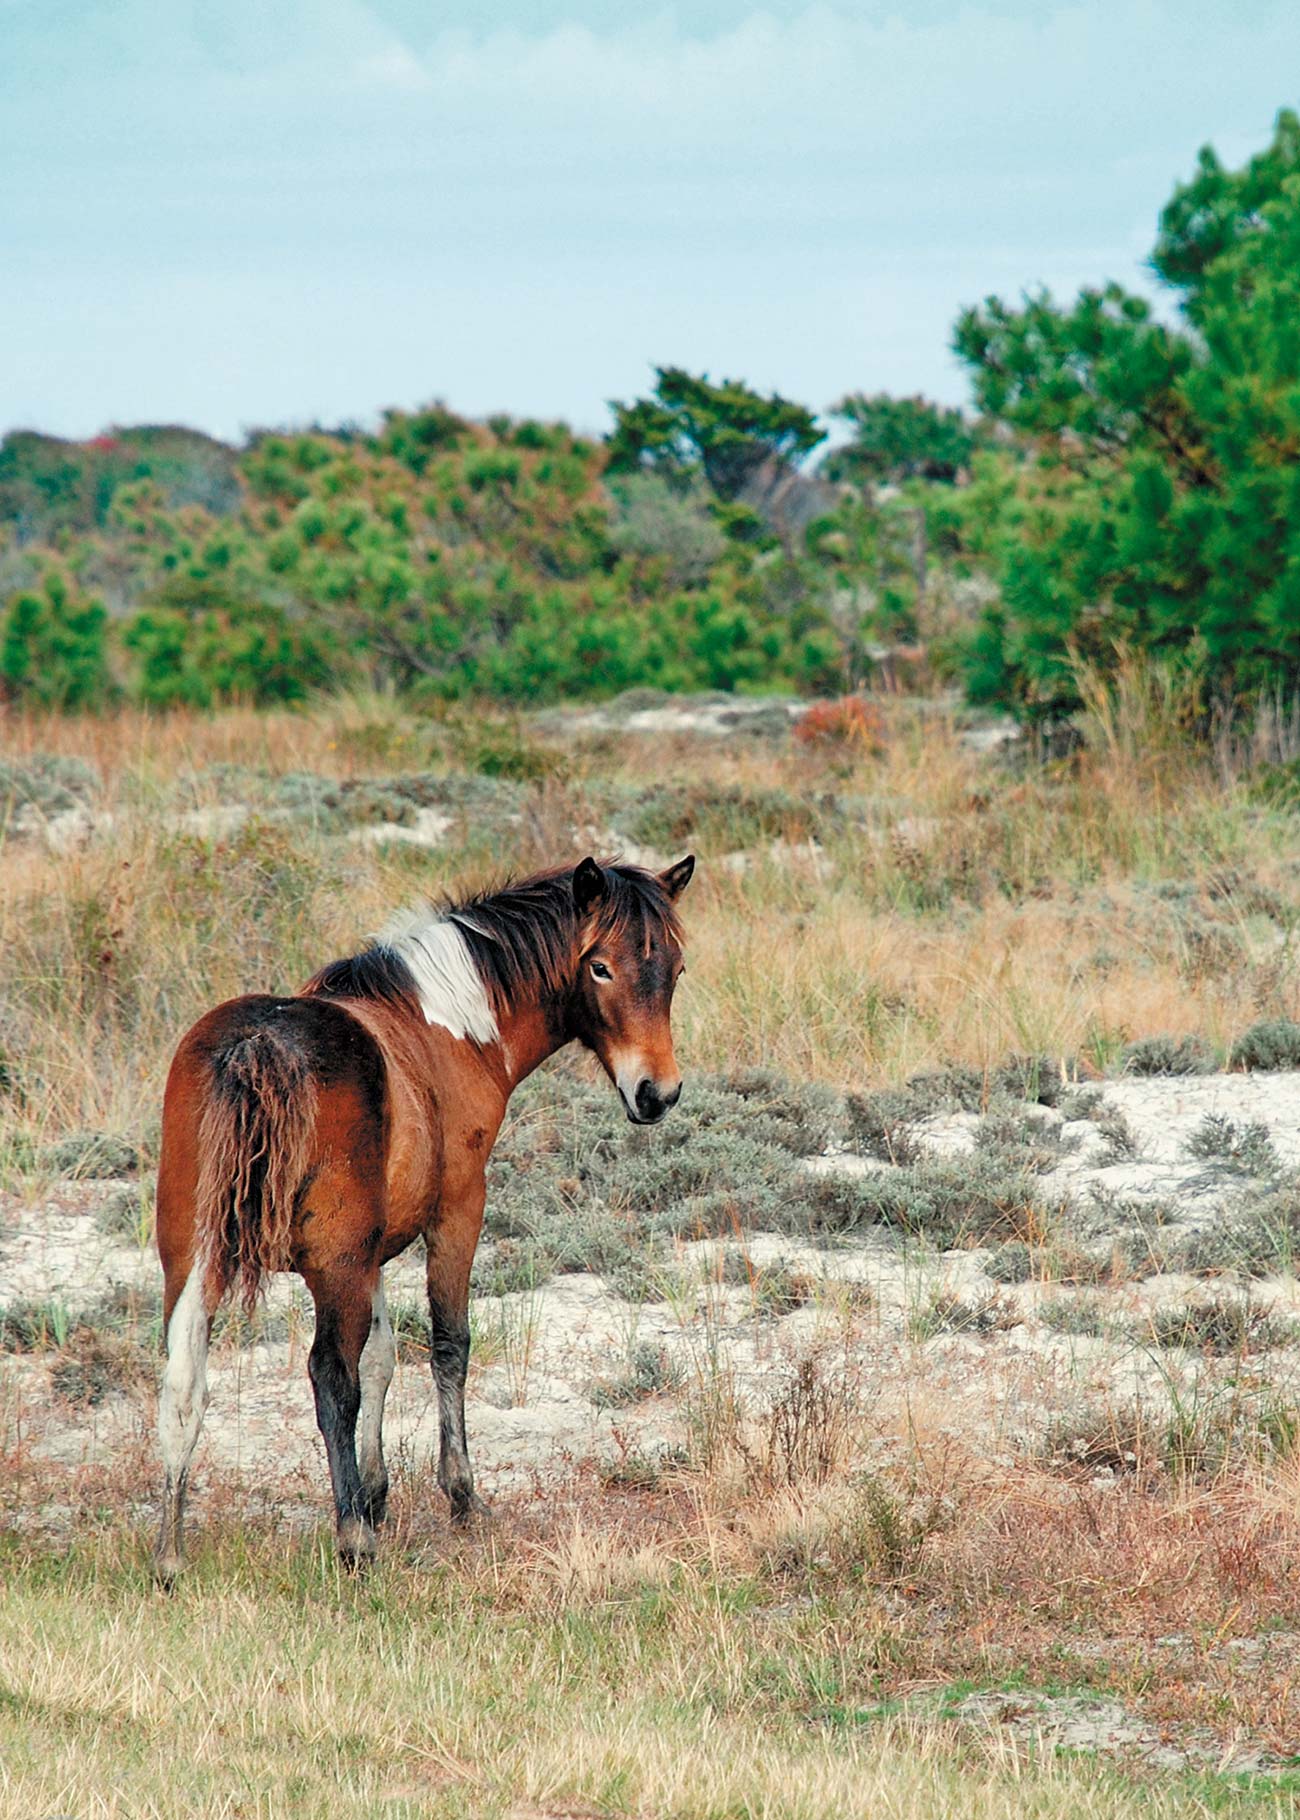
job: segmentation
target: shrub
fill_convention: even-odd
[[[1153,1314],[1148,1331],[1158,1346],[1193,1349],[1218,1357],[1254,1353],[1294,1343],[1300,1331],[1293,1321],[1282,1320],[1242,1298],[1222,1297],[1207,1301],[1160,1308]]]
[[[794,738],[801,745],[813,747],[841,747],[855,753],[876,754],[883,750],[885,742],[883,717],[878,706],[858,694],[833,700],[814,703],[801,714],[793,726]]]
[[[1096,1112],[1094,1121],[1103,1140],[1102,1157],[1106,1163],[1122,1163],[1137,1159],[1141,1154],[1140,1140],[1126,1117],[1118,1107],[1107,1107],[1103,1105]]]
[[[1040,1320],[1051,1331],[1059,1334],[1086,1337],[1099,1337],[1105,1332],[1106,1322],[1102,1312],[1093,1301],[1076,1297],[1062,1296],[1040,1303],[1037,1313]]]
[[[66,1304],[56,1299],[44,1300],[24,1299],[0,1307],[0,1352],[24,1353],[54,1350],[65,1345],[75,1323]]]
[[[130,1174],[138,1168],[139,1158],[135,1147],[122,1137],[102,1132],[73,1132],[40,1151],[41,1165],[55,1173],[81,1178],[104,1179]]]
[[[883,1091],[868,1095],[851,1094],[845,1102],[850,1130],[855,1145],[865,1154],[891,1164],[909,1164],[918,1161],[925,1154],[925,1147],[911,1128],[917,1114],[914,1101],[907,1092]]]
[[[1267,1125],[1260,1121],[1253,1121],[1240,1125],[1226,1116],[1209,1113],[1187,1141],[1186,1150],[1191,1157],[1219,1162],[1235,1170],[1261,1177],[1276,1176],[1280,1171],[1280,1160],[1272,1142]]]
[[[78,1327],[51,1367],[50,1387],[59,1399],[75,1407],[94,1408],[102,1404],[110,1394],[139,1386],[152,1375],[153,1363],[151,1354],[129,1336],[96,1331],[85,1325]]]
[[[0,820],[29,807],[46,816],[58,814],[91,803],[100,792],[101,781],[94,767],[82,758],[46,753],[33,753],[23,760],[0,760]]]
[[[153,1231],[154,1215],[150,1198],[142,1192],[139,1185],[122,1185],[113,1188],[96,1209],[95,1218],[96,1229],[106,1236],[143,1246],[148,1243]]]
[[[1215,1063],[1214,1051],[1200,1038],[1192,1034],[1180,1037],[1163,1036],[1141,1039],[1126,1046],[1122,1056],[1122,1066],[1126,1073],[1143,1076],[1182,1076],[1206,1074],[1213,1071]]]
[[[1077,1144],[1077,1139],[1063,1137],[1062,1127],[1022,1108],[1009,1108],[987,1113],[975,1131],[975,1149],[1008,1167],[1039,1174],[1051,1172]]]
[[[1276,1071],[1300,1069],[1300,1024],[1284,1018],[1259,1021],[1244,1032],[1233,1045],[1229,1059],[1231,1067],[1246,1070]]]
[[[838,1236],[879,1224],[946,1249],[1008,1239],[1037,1242],[1056,1217],[1053,1209],[1041,1202],[1032,1175],[978,1155],[962,1159],[931,1159],[859,1178],[831,1175],[813,1177],[800,1196],[785,1207],[783,1230]]]
[[[776,790],[754,791],[703,783],[659,785],[642,793],[615,817],[618,830],[633,841],[663,852],[675,852],[690,841],[714,852],[749,848],[780,839],[802,839],[814,834],[822,821],[817,806],[807,798]]]
[[[55,569],[46,571],[40,591],[20,593],[11,601],[0,632],[0,683],[12,697],[46,707],[70,709],[102,706],[112,694],[107,658],[107,615],[101,602],[77,594],[72,583]]]
[[[843,1461],[848,1445],[855,1404],[851,1386],[842,1372],[829,1380],[814,1356],[801,1358],[770,1405],[765,1417],[763,1476],[770,1483],[793,1486],[822,1484]]]
[[[721,1268],[722,1281],[748,1289],[753,1299],[756,1312],[779,1319],[805,1305],[812,1299],[814,1284],[807,1272],[781,1258],[764,1265],[755,1264],[743,1251],[731,1250],[724,1255]]]
[[[615,1376],[598,1378],[591,1387],[590,1399],[599,1409],[613,1409],[679,1389],[682,1382],[682,1371],[664,1345],[639,1341],[633,1348],[624,1369]]]
[[[993,1250],[983,1263],[984,1273],[997,1282],[1005,1284],[1017,1284],[1037,1279],[1045,1274],[1049,1255],[1043,1248],[1030,1245],[1022,1240],[1009,1240]]]
[[[688,589],[703,585],[725,552],[727,542],[710,510],[704,489],[672,484],[654,473],[632,473],[610,484],[615,508],[609,531],[612,548],[627,556],[653,561],[668,587]]]
[[[934,1295],[926,1305],[911,1316],[908,1323],[909,1338],[925,1342],[944,1331],[981,1338],[1022,1324],[1023,1318],[1015,1304],[994,1293],[973,1301],[967,1301],[949,1292],[941,1292]]]

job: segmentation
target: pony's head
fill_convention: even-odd
[[[672,998],[683,967],[682,932],[675,905],[694,872],[694,857],[689,855],[659,874],[628,866],[604,866],[587,857],[573,870],[572,887],[579,920],[580,950],[571,1011],[574,1035],[594,1052],[619,1092],[629,1119],[638,1124],[656,1123],[678,1102],[682,1080],[675,1061],[671,1027]]]

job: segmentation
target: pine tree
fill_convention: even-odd
[[[1030,529],[1022,515],[1001,551],[1003,601],[981,626],[972,658],[985,696],[1017,702],[1028,714],[1056,714],[1076,705],[1073,669],[1081,657],[1105,668],[1123,647],[1147,650],[1197,670],[1222,702],[1300,682],[1300,123],[1284,111],[1269,146],[1239,171],[1228,171],[1208,149],[1163,211],[1152,265],[1176,301],[1174,321],[1162,321],[1148,301],[1112,284],[1083,292],[1071,306],[1037,294],[1013,309],[996,298],[961,315],[953,345],[971,370],[979,407],[1036,444],[1039,460],[1025,471],[1029,492],[1054,472],[1053,497]]]

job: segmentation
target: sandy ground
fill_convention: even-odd
[[[719,1284],[714,1241],[680,1245],[670,1261],[671,1301],[638,1304],[623,1300],[595,1275],[566,1275],[525,1293],[477,1299],[467,1417],[473,1453],[486,1494],[517,1489],[586,1460],[648,1454],[681,1444],[689,1396],[724,1375],[744,1404],[761,1410],[796,1360],[815,1348],[882,1411],[918,1399],[995,1459],[1009,1460],[1039,1439],[1052,1416],[1093,1398],[1158,1398],[1203,1370],[1200,1356],[1133,1342],[1133,1325],[1162,1302],[1195,1300],[1208,1286],[1168,1272],[1101,1289],[1047,1283],[999,1284],[984,1271],[992,1252],[904,1249],[884,1233],[828,1248],[760,1232],[745,1247],[756,1270],[779,1261],[812,1281],[807,1303],[778,1318],[762,1309],[750,1287]],[[1106,1103],[1122,1111],[1139,1139],[1139,1158],[1109,1163],[1096,1124],[1080,1120],[1065,1129],[1079,1146],[1043,1183],[1045,1192],[1066,1192],[1094,1237],[1145,1203],[1164,1202],[1165,1234],[1201,1229],[1219,1219],[1241,1191],[1241,1179],[1219,1165],[1188,1158],[1186,1143],[1208,1113],[1264,1123],[1284,1164],[1300,1166],[1300,1075],[1279,1073],[1117,1081],[1104,1087]],[[267,1472],[326,1474],[305,1369],[312,1325],[310,1305],[297,1280],[280,1279],[268,1291],[266,1341],[214,1348],[203,1457],[254,1482]],[[160,1275],[152,1248],[103,1232],[101,1210],[121,1185],[65,1182],[32,1198],[9,1195],[0,1206],[0,1302],[53,1301],[74,1312],[92,1306],[118,1287],[156,1292]],[[153,1420],[148,1388],[111,1393],[94,1408],[77,1408],[53,1393],[48,1354],[0,1354],[0,1434],[36,1455],[69,1464],[104,1462]],[[436,1446],[436,1407],[427,1366],[412,1346],[398,1364],[385,1424],[391,1458],[424,1461]],[[599,1387],[625,1372],[636,1348],[660,1349],[680,1387],[613,1410],[598,1407]],[[941,1292],[973,1302],[997,1298],[995,1331],[914,1337],[917,1315]],[[1111,1329],[1101,1335],[1058,1332],[1039,1317],[1043,1305],[1071,1298],[1100,1306]],[[418,1244],[385,1270],[390,1305],[413,1310],[423,1302],[423,1259]],[[959,1154],[972,1146],[973,1116],[928,1121],[918,1132],[933,1148]],[[1269,1377],[1280,1393],[1300,1392],[1300,1349],[1286,1345],[1267,1354]],[[1257,1306],[1300,1314],[1296,1281],[1287,1277],[1249,1290]],[[843,1153],[810,1166],[850,1171],[884,1166]]]

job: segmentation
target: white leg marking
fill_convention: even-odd
[[[387,1307],[381,1273],[374,1293],[371,1328],[359,1362],[361,1402],[359,1429],[359,1468],[363,1483],[369,1488],[383,1478],[382,1424],[385,1400],[395,1367],[396,1347]]]
[[[206,1373],[208,1342],[208,1318],[203,1299],[203,1269],[196,1262],[173,1311],[167,1334],[167,1360],[162,1382],[159,1409],[159,1436],[169,1487],[177,1484],[185,1473],[197,1445],[208,1400]]]

